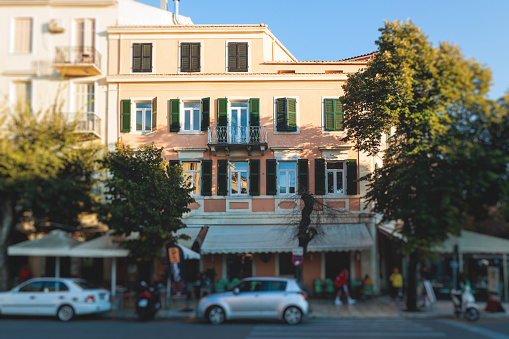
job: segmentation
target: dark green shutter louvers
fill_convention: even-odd
[[[202,117],[201,122],[201,131],[207,131],[210,123],[210,98],[203,98],[201,101],[202,114],[201,117]]]
[[[325,159],[315,159],[315,195],[324,195],[326,194],[325,187],[325,180],[326,176],[325,165]]]
[[[179,114],[180,104],[179,99],[171,99],[169,101],[170,123],[170,132],[178,132],[180,129],[180,119]]]
[[[344,131],[343,123],[344,119],[343,106],[339,99],[325,99],[325,131]]]
[[[218,160],[218,166],[217,164],[218,172],[218,180],[217,178],[218,191],[217,195],[221,196],[225,196],[228,195],[228,160]]]
[[[347,162],[347,194],[350,195],[357,195],[357,160],[355,159],[348,159]]]
[[[201,179],[201,195],[204,196],[211,196],[212,194],[212,160],[202,160]]]
[[[335,131],[343,131],[344,129],[343,122],[344,120],[343,105],[338,98],[335,101],[335,127],[334,125]]]
[[[298,193],[301,194],[307,193],[309,190],[309,173],[308,160],[306,159],[298,159]]]
[[[181,72],[200,72],[200,43],[181,43]]]
[[[152,43],[141,44],[143,43],[134,43],[132,46],[133,50],[132,55],[133,55],[132,70],[134,72],[152,72]]]
[[[276,127],[278,131],[285,131],[287,130],[286,117],[286,98],[277,98],[276,102],[277,126]]]
[[[277,164],[276,159],[267,159],[266,162],[266,194],[269,195],[276,195],[277,193]]]
[[[260,129],[258,128],[260,124],[259,113],[259,99],[257,98],[251,98],[249,101],[249,108],[250,116],[249,123],[251,127],[255,127],[249,129],[250,142],[253,143],[259,143],[260,141]]]
[[[131,118],[130,114],[131,108],[131,101],[129,100],[121,100],[121,132],[130,132],[130,126]]]
[[[228,45],[228,72],[248,72],[248,43],[240,43],[230,42]]]
[[[253,159],[249,161],[250,171],[250,184],[249,191],[250,195],[255,196],[259,196],[260,194],[260,160],[256,159]]]
[[[296,99],[294,98],[287,98],[287,131],[297,131],[297,114],[296,109],[297,111]]]
[[[219,98],[218,101],[218,121],[217,125],[220,126],[227,126],[228,121],[227,120],[227,112],[228,102],[227,98]]]

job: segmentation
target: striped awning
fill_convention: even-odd
[[[201,247],[201,254],[228,253],[277,253],[290,252],[298,246],[298,241],[295,236],[296,225],[237,225],[233,226],[210,226],[204,241]],[[373,242],[365,224],[333,224],[329,225],[321,225],[321,233],[311,241],[308,246],[308,252],[336,252],[343,251],[360,250],[373,247]]]

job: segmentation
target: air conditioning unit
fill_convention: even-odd
[[[61,20],[59,19],[51,19],[49,23],[49,32],[52,33],[62,33],[66,30],[65,29]]]

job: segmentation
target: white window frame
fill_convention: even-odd
[[[298,96],[274,96],[273,101],[273,133],[276,134],[292,135],[293,134],[300,134],[300,97]],[[277,99],[279,99],[280,98],[291,98],[296,99],[296,113],[297,131],[293,132],[289,132],[279,131],[277,129]]]
[[[202,109],[203,109],[201,100],[204,98],[190,97],[186,97],[182,98],[178,98],[180,103],[179,104],[179,112],[183,112],[179,114],[180,126],[182,126],[179,131],[178,134],[205,134],[203,133],[205,132],[201,131],[202,115]],[[187,103],[192,102],[196,102],[200,103],[199,116],[199,123],[198,130],[192,130],[188,131],[184,130],[185,122],[185,113],[184,109],[186,101]]]
[[[148,135],[155,134],[155,133],[156,132],[152,131],[152,126],[150,132],[137,131],[136,128],[136,104],[139,103],[143,103],[150,102],[152,105],[152,101],[156,98],[154,97],[137,97],[135,98],[130,98],[131,102],[131,130],[130,134],[144,135]],[[150,108],[153,109],[153,107]]]
[[[298,178],[297,161],[291,160],[287,160],[289,161],[278,161],[277,164],[277,173],[276,177],[277,183],[277,195],[282,196],[287,196],[294,195],[298,193]],[[289,182],[290,184],[290,179],[288,174],[291,172],[295,172],[295,192],[293,193],[287,192],[283,193],[280,192],[281,187],[280,186],[281,171],[283,171],[280,167],[281,162],[282,163],[290,163],[294,164],[294,170],[284,170],[285,173],[286,171],[286,186],[288,191],[290,187]]]
[[[141,74],[155,74],[156,72],[156,49],[157,45],[155,40],[137,40],[135,41],[131,41],[130,48],[130,57],[129,64],[130,62],[129,74],[134,74],[132,75]],[[138,43],[141,44],[147,44],[151,43],[152,45],[152,71],[150,72],[133,72],[133,45]]]
[[[184,179],[186,174],[190,174],[191,179],[192,187],[194,186],[194,178],[193,173],[198,173],[199,186],[198,187],[198,191],[196,194],[194,191],[190,192],[191,195],[196,196],[200,196],[201,194],[201,188],[202,180],[201,171],[202,165],[201,161],[191,160],[180,160],[180,164],[182,165],[185,163],[198,163],[200,168],[199,170],[184,170]]]
[[[92,84],[94,89],[93,96],[93,111],[91,112],[82,112],[85,113],[92,113],[96,114],[97,108],[97,102],[98,86],[97,81],[71,81],[70,92],[70,108],[71,112],[79,112],[77,111],[81,109],[81,107],[77,107],[76,96],[76,88],[78,85],[82,85],[87,84],[87,85]]]
[[[245,160],[244,161],[238,160],[240,161],[229,161],[228,164],[228,183],[229,195],[233,197],[248,197],[250,193],[249,189],[250,185],[250,174],[249,169],[250,171],[249,161]],[[239,193],[233,193],[232,190],[232,184],[233,186],[232,177],[233,179],[232,171],[230,165],[232,163],[246,163],[247,165],[247,192],[245,193],[240,193],[241,189],[239,189],[240,185],[241,185],[241,181],[239,180],[237,184],[237,188]],[[236,172],[245,172],[240,170],[238,171],[233,171]]]
[[[15,16],[11,17],[10,24],[9,48],[9,53],[16,55],[33,55],[35,52],[35,47],[34,43],[35,41],[34,37],[36,24],[35,17],[28,15],[24,15],[20,16]],[[30,51],[25,53],[26,52],[17,52],[14,50],[15,46],[15,27],[16,19],[20,19],[22,18],[27,18],[31,19],[32,25],[30,35]]]
[[[337,99],[341,96],[339,94],[336,96],[323,96],[321,97],[322,103],[321,105],[322,109],[321,120],[322,130],[322,134],[344,134],[346,133],[346,129],[345,129],[342,131],[326,131],[325,128],[325,100],[328,99]]]
[[[25,83],[29,84],[30,88],[30,97],[27,99],[29,100],[31,109],[33,109],[33,95],[34,91],[33,84],[32,80],[28,78],[23,78],[19,79],[15,79],[10,82],[9,96],[9,100],[12,106],[16,105],[19,99],[17,96],[16,84],[19,83]]]
[[[204,73],[204,40],[179,40],[178,47],[178,74],[199,74]],[[185,72],[181,71],[181,44],[184,43],[200,43],[200,71],[198,72]]]
[[[226,40],[225,43],[225,67],[226,73],[252,73],[251,60],[252,60],[251,55],[251,44],[252,46],[251,40],[244,40],[240,39],[242,40]],[[229,56],[228,58],[229,52],[229,45],[230,41],[232,43],[248,43],[248,71],[246,72],[230,72],[229,69]]]
[[[345,196],[346,194],[346,179],[347,165],[345,160],[326,160],[325,167],[325,187],[326,195],[333,196]],[[337,173],[340,171],[342,172],[343,188],[343,193],[329,193],[328,190],[329,185],[328,180],[328,176],[329,172],[336,173]],[[328,163],[343,163],[343,168],[342,170],[338,169],[328,169],[327,166]],[[336,190],[337,184],[337,175],[334,175],[334,190]]]

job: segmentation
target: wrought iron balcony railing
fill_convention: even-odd
[[[69,113],[70,119],[73,120],[77,120],[76,133],[82,133],[90,135],[93,138],[101,138],[101,118],[97,114],[93,113]]]
[[[212,126],[208,128],[208,143],[212,145],[259,145],[267,143],[267,133],[266,126]]]
[[[65,70],[67,75],[96,75],[101,74],[101,54],[93,47],[84,47],[63,46],[59,47],[56,47],[55,65],[59,70],[63,71]]]

